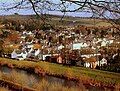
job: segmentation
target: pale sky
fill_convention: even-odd
[[[19,2],[20,0],[0,0],[0,15],[10,15],[16,13],[23,15],[26,15],[35,14],[32,9],[21,9],[23,10],[17,9],[13,9],[8,11],[2,10],[3,7],[7,5],[8,6],[12,6],[13,1],[15,2]],[[71,13],[66,13],[66,15],[72,16],[85,17],[90,17],[93,15],[91,13],[81,12],[69,12]],[[56,11],[48,11],[44,13],[50,14],[61,15],[63,15],[63,13]],[[68,9],[73,9],[77,7],[78,6],[71,4],[73,5],[67,5],[69,6]],[[56,3],[59,3],[61,1],[59,0],[50,0]],[[109,13],[105,14],[109,16]],[[105,1],[103,0],[97,0],[100,1]],[[110,1],[112,0],[108,0],[106,1]],[[83,1],[85,0],[81,0]]]
[[[14,2],[12,1],[18,2],[16,1],[21,1],[19,0],[0,0],[0,15],[12,15],[10,14],[18,13],[23,15],[36,14],[32,11],[34,10],[29,9],[19,10],[15,9],[7,11],[3,10],[2,11],[3,5],[12,5],[10,3]],[[66,15],[73,16],[77,16],[81,17],[84,16],[85,17],[86,16],[87,17],[92,15],[88,13],[78,13],[72,12],[74,13],[66,13]],[[59,15],[63,15],[63,13],[56,11],[50,11],[52,12],[47,11],[48,14],[54,14]],[[56,3],[59,3],[61,1],[59,0],[50,0]],[[71,5],[73,6],[69,6],[69,8],[73,8],[73,9],[77,6]]]

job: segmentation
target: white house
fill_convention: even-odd
[[[30,53],[29,55],[32,57],[35,57],[39,55],[40,51],[39,49],[33,49]]]
[[[46,57],[49,56],[53,56],[50,54],[45,54],[43,55],[43,59],[44,61]]]
[[[27,37],[25,36],[21,36],[22,39],[25,39]]]
[[[33,33],[30,31],[25,34],[29,35],[32,35]]]
[[[22,34],[24,35],[28,34],[27,33],[26,29],[25,32],[24,30]]]
[[[74,43],[73,45],[73,49],[80,49],[84,47],[88,47],[87,43]]]
[[[29,55],[33,50],[33,48],[24,48],[22,49],[26,50],[26,51]]]
[[[98,61],[97,62],[96,57],[89,57],[91,58],[86,58],[82,59],[84,60],[84,66],[87,67],[92,68],[96,68],[96,66],[100,66],[107,65],[107,60],[104,58],[101,59],[103,60]]]
[[[107,44],[107,42],[106,41],[102,41],[101,46],[106,46]]]
[[[26,51],[22,51],[14,50],[11,54],[11,58],[18,59],[19,60],[23,60],[27,58],[28,53]]]
[[[25,47],[29,48],[33,48],[33,44],[27,44],[27,46]]]
[[[80,56],[83,57],[88,58],[98,56],[102,54],[99,53],[96,53],[92,54],[84,54]]]
[[[12,59],[17,58],[17,52],[16,54],[15,49],[11,54],[11,58],[14,58]]]
[[[114,59],[118,54],[119,53],[117,53],[113,55],[112,58]]]
[[[107,60],[104,58],[101,59],[103,60],[97,61],[97,65],[100,66],[107,65]]]
[[[58,46],[58,50],[62,49],[63,48],[65,47],[63,45],[59,45],[61,46]]]
[[[26,44],[31,45],[32,45],[33,41],[34,40],[30,40],[32,41],[26,42]]]
[[[35,52],[35,56],[37,56],[40,52],[40,50],[38,48]]]
[[[90,68],[90,63],[89,62],[85,62],[84,65],[84,66],[88,68],[89,66]]]
[[[114,41],[115,40],[109,40],[109,44],[112,44]]]
[[[24,58],[22,59],[26,59],[28,54],[26,51],[23,51],[21,54],[21,56]]]

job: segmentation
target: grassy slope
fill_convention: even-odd
[[[44,62],[41,61],[36,63],[37,62],[22,61],[18,61],[10,59],[2,58],[0,58],[0,64],[13,64],[17,67],[22,68],[31,68],[29,67],[35,68],[39,68],[44,70],[44,72],[54,75],[63,75],[70,78],[75,78],[79,80],[86,80],[90,79],[92,81],[102,82],[103,83],[113,85],[120,84],[120,75],[119,73],[115,73],[111,72],[103,71],[92,69],[80,67],[67,67],[65,66],[52,63]]]

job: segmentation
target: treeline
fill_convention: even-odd
[[[39,20],[41,19],[36,20],[38,19],[28,18],[25,19],[23,17],[22,19],[20,18],[17,19],[17,18],[8,19],[4,18],[6,19],[1,19],[1,24],[4,24],[5,25],[5,29],[9,29],[19,31],[23,30],[23,29],[28,31],[32,31],[36,29],[46,30],[47,29],[54,28],[54,26],[48,23],[44,23]]]

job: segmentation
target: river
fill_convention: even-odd
[[[81,82],[77,83],[79,82],[73,81],[72,81],[56,77],[52,76],[46,76],[48,75],[42,76],[38,75],[34,73],[26,72],[28,71],[18,69],[16,68],[17,69],[12,69],[5,66],[3,66],[0,68],[2,73],[8,75],[14,70],[15,71],[22,75],[25,75],[23,76],[27,78],[26,82],[27,81],[29,87],[32,87],[32,85],[41,81],[44,79],[45,80],[49,83],[51,84],[54,83],[58,83],[65,87],[71,87],[78,88],[83,91],[116,91],[113,89],[107,88],[103,88],[87,85],[86,85]]]

